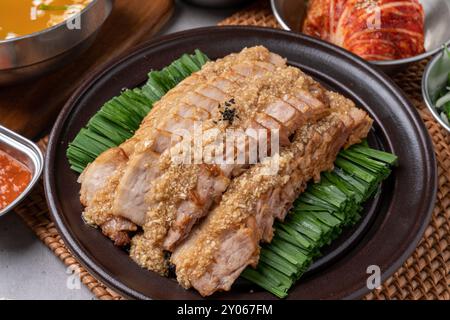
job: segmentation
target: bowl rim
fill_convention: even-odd
[[[436,48],[418,55],[406,58],[393,60],[382,60],[378,61],[374,60],[368,60],[368,62],[378,66],[395,66],[413,63],[427,58],[432,56],[440,51],[442,45],[450,45],[450,39],[446,40],[441,46]],[[271,0],[271,8],[274,15],[277,21],[282,27],[283,29],[288,31],[292,31],[291,27],[287,24],[282,15],[278,9],[277,5],[279,0]]]
[[[442,119],[435,107],[433,102],[432,102],[428,88],[428,83],[431,71],[435,65],[443,55],[445,51],[445,45],[441,49],[440,47],[441,52],[435,56],[432,60],[429,61],[424,71],[422,79],[422,94],[425,104],[437,122],[446,130],[450,133],[450,125],[446,124]]]
[[[43,173],[44,167],[44,158],[43,153],[39,147],[35,143],[30,140],[11,130],[1,125],[0,126],[0,140],[3,140],[12,145],[12,147],[16,150],[22,151],[32,162],[35,167],[32,177],[28,185],[19,196],[3,209],[0,209],[0,218],[7,214],[15,208],[19,203],[23,201],[28,194],[32,191],[34,187],[38,182]]]
[[[44,34],[49,33],[65,25],[68,19],[65,20],[53,26],[32,33],[17,37],[9,39],[0,39],[0,45],[12,43],[17,41],[26,40],[30,38],[36,37]],[[76,15],[82,16],[80,15],[82,15],[92,7],[98,0],[91,0],[91,2],[78,13]]]

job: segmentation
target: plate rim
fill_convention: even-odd
[[[61,141],[57,140],[64,129],[64,126],[82,93],[94,83],[109,73],[111,69],[143,51],[183,37],[187,37],[191,35],[208,34],[215,31],[250,31],[264,33],[278,34],[311,42],[336,52],[362,67],[388,86],[404,106],[413,122],[415,128],[426,156],[430,158],[431,162],[429,166],[431,173],[430,180],[433,187],[430,198],[433,200],[428,204],[424,221],[409,244],[406,250],[381,275],[382,283],[395,272],[414,251],[430,221],[435,202],[437,191],[437,165],[432,140],[418,112],[403,92],[388,76],[377,70],[366,62],[355,55],[330,43],[304,35],[278,29],[250,26],[213,26],[187,30],[155,38],[130,49],[121,55],[94,69],[84,78],[83,83],[72,95],[61,110],[50,135],[46,156],[44,175],[45,194],[49,208],[50,214],[60,235],[79,263],[93,275],[114,290],[120,292],[123,296],[134,299],[149,299],[151,298],[122,283],[112,277],[105,271],[83,251],[78,240],[71,235],[69,228],[65,225],[63,217],[58,212],[59,201],[56,195],[56,181],[55,174],[51,169],[55,159],[57,146]],[[369,292],[369,288],[363,287],[342,298],[345,299],[353,299],[358,298]]]

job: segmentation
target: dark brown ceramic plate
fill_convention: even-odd
[[[324,84],[354,100],[357,104],[368,111],[376,122],[370,136],[371,145],[394,153],[399,156],[399,166],[388,181],[384,183],[378,195],[367,204],[364,221],[343,235],[340,240],[327,250],[325,255],[290,292],[289,299],[358,298],[369,291],[366,286],[368,265],[378,265],[381,269],[383,280],[392,274],[414,250],[429,220],[436,193],[436,167],[433,148],[427,132],[416,111],[393,83],[357,57],[332,45],[304,36],[277,30],[247,27],[215,27],[188,31],[161,38],[145,44],[91,76],[73,96],[61,112],[51,136],[48,150],[45,177],[46,192],[52,216],[66,244],[84,266],[108,286],[131,298],[178,299],[197,299],[201,297],[194,291],[183,290],[173,279],[168,279],[139,268],[128,256],[126,252],[114,247],[99,231],[84,224],[81,218],[82,207],[78,195],[77,175],[70,170],[65,154],[68,144],[105,101],[118,94],[122,88],[136,86],[144,82],[149,70],[162,68],[183,54],[193,52],[197,47],[214,59],[239,51],[245,46],[262,45],[289,59],[289,63],[302,69]],[[244,281],[238,281],[230,292],[217,294],[212,298],[223,299],[274,299],[272,295]]]

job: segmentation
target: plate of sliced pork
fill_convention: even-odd
[[[436,164],[430,138],[417,113],[394,83],[355,55],[320,40],[279,30],[251,27],[212,27],[178,33],[146,43],[90,76],[68,102],[59,117],[50,138],[45,175],[46,194],[52,216],[67,246],[87,269],[107,285],[127,297],[138,299],[324,299],[359,298],[391,275],[414,250],[429,220],[436,193]]]

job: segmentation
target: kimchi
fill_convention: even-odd
[[[304,33],[327,41],[342,47],[354,53],[367,60],[393,60],[406,58],[418,55],[424,52],[424,10],[418,0],[309,0],[307,16],[303,26]]]

